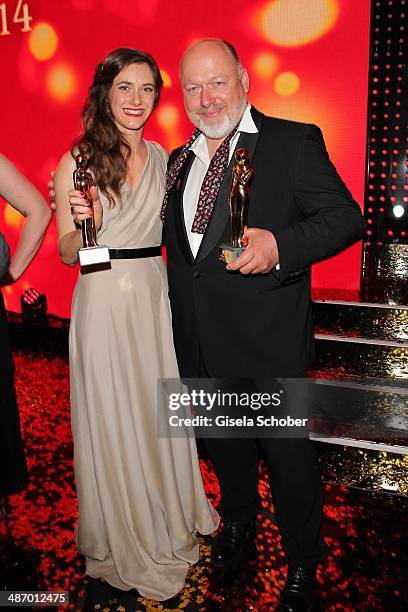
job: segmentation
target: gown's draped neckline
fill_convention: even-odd
[[[142,170],[136,183],[132,186],[125,180],[124,184],[124,188],[128,193],[128,198],[133,198],[136,196],[139,185],[142,181],[147,169],[148,165],[150,161],[150,148],[147,141],[143,141],[145,145],[147,151],[146,160],[143,166]]]

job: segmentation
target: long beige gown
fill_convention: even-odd
[[[86,556],[87,573],[96,578],[104,578],[113,586],[126,590],[136,588],[145,597],[164,600],[181,591],[190,564],[199,561],[199,546],[195,531],[207,535],[217,528],[220,518],[208,501],[203,487],[194,440],[185,438],[159,438],[156,429],[157,378],[178,378],[178,372],[172,339],[171,318],[165,265],[161,257],[113,261],[111,269],[79,275],[73,302],[70,341],[71,396],[75,470],[79,507],[77,536],[79,551]],[[107,200],[101,197],[105,216],[97,241],[112,248],[136,248],[160,245],[162,229],[159,214],[163,193],[167,154],[157,143],[146,142],[148,153],[145,169],[134,191],[124,186],[122,205],[109,208]]]

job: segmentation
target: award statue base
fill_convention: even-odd
[[[78,253],[80,266],[83,267],[92,266],[100,264],[105,264],[110,262],[109,248],[106,246],[96,246],[94,247],[81,248]]]
[[[221,244],[219,247],[219,255],[218,257],[220,261],[227,264],[232,263],[236,260],[245,249],[245,247],[235,247],[230,244]]]

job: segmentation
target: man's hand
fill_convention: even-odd
[[[279,262],[279,255],[276,241],[272,232],[258,228],[246,228],[243,238],[244,242],[247,246],[244,252],[240,255],[236,261],[226,266],[227,270],[234,271],[238,270],[243,274],[250,274],[269,273]]]
[[[47,185],[48,187],[48,194],[50,202],[50,207],[53,212],[57,211],[56,210],[56,206],[55,199],[56,195],[54,189],[54,181],[55,171],[51,171],[51,178]]]

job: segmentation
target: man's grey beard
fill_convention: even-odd
[[[246,109],[248,102],[244,95],[240,107],[230,116],[226,114],[222,121],[217,124],[211,125],[204,119],[196,115],[193,118],[190,114],[190,118],[196,126],[205,136],[211,139],[221,139],[228,135],[240,121]]]

